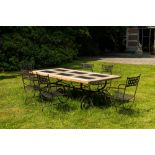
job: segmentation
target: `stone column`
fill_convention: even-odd
[[[153,52],[155,55],[155,28],[154,31],[154,48]]]
[[[155,55],[155,29],[153,29],[154,36],[154,40],[153,51],[150,52],[152,53],[150,54]]]
[[[138,27],[128,27],[126,33],[126,50],[130,52],[134,52],[138,49],[137,48],[139,41],[139,31]]]

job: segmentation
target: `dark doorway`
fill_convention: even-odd
[[[139,31],[139,40],[142,45],[143,52],[148,52],[150,53],[155,49],[153,48],[154,44],[154,30],[153,29],[143,28],[145,29],[141,28]]]

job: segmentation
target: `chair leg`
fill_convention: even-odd
[[[134,96],[133,103],[135,102],[135,98]]]
[[[35,95],[36,91],[34,91],[33,97],[35,97]]]
[[[40,94],[42,93],[39,94],[42,104],[41,103],[42,107],[42,109],[41,110],[43,113],[44,109],[44,102],[43,104],[44,99],[43,101],[43,96]]]
[[[28,100],[27,95],[26,95],[24,103],[26,104],[27,100]]]
[[[27,88],[24,89],[25,93],[25,97],[26,95],[24,103],[26,104],[27,101],[29,97],[28,95],[28,91],[25,89]]]

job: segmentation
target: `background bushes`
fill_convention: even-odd
[[[41,68],[54,66],[71,61],[79,56],[88,56],[103,55],[104,51],[108,50],[111,51],[113,50],[118,51],[123,47],[122,41],[125,28],[123,27],[0,27],[0,68],[3,68],[5,70],[19,70],[19,64],[24,61],[34,62],[36,68]]]
[[[30,61],[34,62],[37,68],[42,67],[48,67],[58,65],[72,60],[77,57],[78,46],[75,41],[75,37],[72,32],[71,28],[63,27],[1,27],[0,30],[1,28],[0,35],[1,33],[0,42],[0,67],[5,69],[6,70],[18,70],[19,68],[19,64],[24,61]]]

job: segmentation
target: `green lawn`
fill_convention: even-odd
[[[25,103],[25,96],[20,75],[18,72],[10,72],[0,73],[0,128],[75,128],[103,128],[101,129],[108,128],[155,128],[155,66],[147,65],[135,65],[119,64],[115,64],[114,70],[114,74],[121,75],[122,78],[114,81],[113,84],[115,86],[125,80],[126,76],[132,76],[142,74],[138,89],[135,103],[130,103],[125,106],[127,107],[120,107],[116,110],[114,106],[97,107],[93,107],[86,110],[80,110],[80,102],[77,100],[70,99],[68,103],[69,111],[66,111],[62,109],[58,109],[55,105],[52,112],[51,109],[47,104],[42,113],[42,104],[37,98],[29,99],[27,103]],[[95,72],[100,72],[100,67],[103,62],[95,60],[91,61],[81,60],[61,66],[62,67],[69,67],[78,68],[79,64],[83,62],[95,63]],[[56,100],[53,102],[57,102]]]

